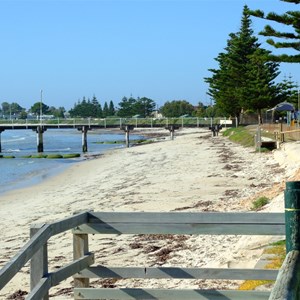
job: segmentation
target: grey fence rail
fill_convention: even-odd
[[[41,226],[31,226],[31,239],[20,251],[0,272],[0,290],[4,287],[27,262],[31,259],[31,269],[30,273],[31,291],[26,299],[49,299],[49,289],[69,277],[74,276],[74,299],[81,299],[225,299],[271,299],[289,299],[294,300],[299,299],[299,248],[299,233],[298,214],[300,210],[297,206],[300,198],[300,182],[287,183],[286,198],[286,213],[193,213],[173,212],[169,213],[121,212],[83,212],[60,221]],[[288,253],[281,270],[251,269],[156,267],[147,268],[143,267],[100,266],[94,265],[94,254],[89,252],[88,234],[148,234],[239,235],[286,235]],[[128,288],[89,288],[89,278],[138,278],[227,279],[237,280],[250,279],[261,279],[276,280],[274,288],[270,291],[252,291],[189,289],[173,290],[168,289]],[[54,272],[48,272],[48,258],[47,242],[51,236],[73,229],[73,237],[74,261],[69,264],[58,269]]]

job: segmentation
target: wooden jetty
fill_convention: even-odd
[[[135,128],[164,128],[170,131],[171,140],[173,139],[175,130],[185,127],[209,127],[214,122],[219,122],[220,125],[226,118],[219,118],[215,119],[209,118],[166,118],[158,119],[148,118],[144,119],[140,118],[118,118],[96,119],[86,118],[88,119],[77,119],[62,119],[40,120],[10,120],[10,123],[6,120],[0,120],[0,153],[2,152],[1,141],[1,133],[6,130],[10,130],[27,129],[35,131],[37,135],[37,152],[43,152],[44,150],[43,134],[49,129],[68,129],[73,128],[82,132],[82,152],[88,152],[87,134],[89,130],[102,129],[118,129],[125,132],[125,136],[126,146],[129,147],[129,133]],[[235,124],[235,122],[231,122],[228,126]]]
[[[190,299],[201,300],[210,299],[231,300],[258,299],[281,300],[287,299],[294,300],[299,300],[300,277],[299,273],[300,261],[300,233],[299,229],[300,203],[300,182],[286,182],[285,201],[285,213],[218,213],[214,212],[194,213],[172,212],[168,213],[152,212],[83,212],[55,223],[31,226],[31,240],[0,271],[0,290],[20,271],[20,269],[31,259],[30,275],[31,281],[31,292],[25,299],[49,299],[49,289],[70,276],[74,276],[74,299],[114,299],[127,300],[137,299],[141,300],[152,299],[162,300],[181,299]],[[99,266],[94,264],[94,254],[89,251],[88,234],[143,234],[161,234],[226,235],[286,235],[287,256],[280,270],[255,269],[211,268],[157,267],[143,267]],[[203,279],[234,280],[253,279],[276,280],[272,290],[264,291],[217,290],[199,289],[175,289],[127,288],[89,288],[89,278],[134,278],[147,279],[151,278],[186,279]],[[48,272],[48,254],[47,243],[50,238],[68,230],[73,230],[73,249],[74,261],[52,272]]]

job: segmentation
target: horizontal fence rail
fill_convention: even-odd
[[[234,291],[230,290],[226,291],[220,290],[180,290],[175,289],[171,290],[153,289],[108,289],[104,288],[100,289],[92,289],[86,288],[78,289],[74,288],[74,295],[75,299],[119,299],[128,300],[139,299],[144,300],[165,299],[180,300],[184,299],[207,300],[238,300],[242,299],[261,300],[267,300],[269,296],[269,292],[247,291]]]
[[[81,278],[85,277],[90,278],[103,278],[126,279],[131,278],[150,279],[148,278],[163,279],[169,278],[178,279],[223,279],[240,280],[241,278],[249,280],[275,280],[278,274],[278,270],[256,269],[245,269],[213,268],[186,268],[164,267],[128,267],[124,268],[118,267],[112,267],[97,266],[93,267],[88,267],[75,277]]]
[[[36,232],[31,239],[20,251],[0,272],[0,288],[4,287],[29,259],[37,262],[46,260],[46,265],[38,264],[31,267],[31,275],[34,279],[31,291],[26,300],[48,299],[49,288],[74,275],[74,299],[81,299],[181,299],[234,299],[268,299],[271,292],[222,290],[202,290],[198,289],[184,290],[147,289],[101,288],[89,289],[89,278],[142,279],[208,279],[231,280],[275,280],[278,275],[278,270],[250,269],[162,267],[119,267],[95,265],[94,254],[89,252],[88,245],[88,234],[173,234],[248,235],[285,235],[285,215],[281,213],[219,213],[215,212],[207,213],[172,212],[160,213],[152,212],[148,213],[142,212],[83,212],[60,221],[37,227]],[[74,237],[74,261],[69,264],[58,269],[54,272],[49,273],[47,263],[47,240],[56,234],[60,233],[72,229]],[[36,274],[40,274],[38,279]]]
[[[285,221],[283,213],[214,213],[114,213],[96,213],[90,212],[89,223],[77,227],[73,233],[81,234],[85,233],[92,234],[98,233],[107,234],[196,234],[229,235],[285,235]]]

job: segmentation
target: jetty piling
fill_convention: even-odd
[[[40,153],[44,152],[43,141],[43,134],[46,130],[47,129],[42,126],[37,126],[35,132],[36,130],[37,136],[37,152]]]
[[[125,134],[125,139],[126,147],[129,148],[130,144],[130,140],[129,138],[130,134],[130,130],[133,130],[134,126],[132,125],[125,125],[127,126],[123,126],[122,129],[124,130]]]
[[[175,130],[178,130],[179,128],[179,126],[173,125],[169,125],[164,128],[170,131],[170,139],[173,140],[174,140]]]
[[[81,130],[82,132],[82,152],[85,153],[88,151],[87,140],[87,133],[89,128],[86,126],[82,126]]]
[[[1,134],[4,130],[5,129],[0,129],[0,154],[2,151],[1,138]]]

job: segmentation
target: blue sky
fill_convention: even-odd
[[[68,111],[76,102],[84,97],[92,98],[94,94],[101,103],[112,100],[116,106],[124,96],[145,97],[152,98],[160,107],[165,101],[186,100],[195,105],[199,102],[209,103],[210,99],[206,94],[208,87],[203,78],[211,75],[208,69],[217,67],[214,59],[226,46],[228,35],[239,30],[243,7],[246,3],[252,9],[258,8],[267,11],[283,12],[296,9],[297,6],[276,0],[250,0],[246,1],[232,0],[108,0],[81,0],[38,0],[34,1],[20,0],[0,0],[0,35],[1,39],[0,102],[18,102],[21,106],[28,108],[40,99],[42,90],[43,102],[50,106],[64,106]],[[280,79],[291,75],[294,81],[300,83],[299,64],[282,64]],[[258,33],[266,23],[261,20],[253,19],[253,32]],[[262,45],[268,47],[262,37]]]

